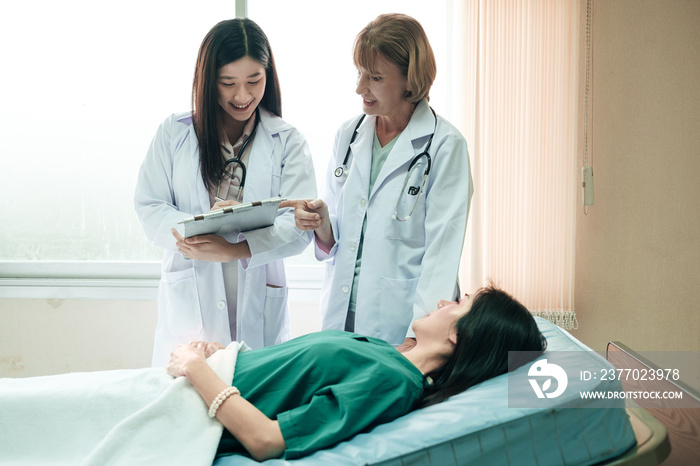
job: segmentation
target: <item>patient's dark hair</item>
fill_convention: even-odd
[[[477,384],[508,371],[508,351],[531,352],[528,356],[517,361],[516,366],[522,365],[534,359],[546,349],[546,341],[530,312],[519,302],[507,293],[491,285],[478,291],[474,297],[470,310],[456,321],[457,340],[453,354],[442,368],[428,375],[433,379],[433,384],[426,387],[417,407],[426,407],[440,402]]]

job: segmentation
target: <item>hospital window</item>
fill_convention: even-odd
[[[362,111],[355,92],[356,72],[352,63],[352,40],[364,25],[380,13],[399,11],[416,17],[423,24],[435,50],[439,71],[447,66],[446,0],[428,5],[422,0],[356,0],[352,2],[331,2],[320,0],[210,0],[196,7],[183,0],[124,1],[112,3],[72,0],[43,2],[15,2],[0,15],[0,54],[5,72],[0,75],[0,86],[5,89],[0,124],[3,145],[0,167],[0,297],[13,297],[20,279],[85,279],[156,280],[162,251],[148,242],[133,210],[133,194],[138,170],[156,129],[170,113],[190,110],[191,82],[198,48],[206,32],[220,20],[233,17],[241,7],[267,32],[276,58],[283,98],[283,116],[307,137],[314,160],[319,188],[323,180],[338,125]],[[449,118],[446,82],[440,72],[431,94],[431,103]],[[320,277],[309,248],[306,253],[286,262],[311,276]]]

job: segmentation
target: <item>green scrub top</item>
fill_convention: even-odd
[[[305,335],[284,343],[238,354],[233,384],[240,390],[241,395],[272,419],[278,420],[287,447],[284,458],[289,459],[298,458],[333,445],[375,425],[391,421],[409,412],[421,395],[423,384],[423,375],[414,365],[385,341],[346,332],[329,330]],[[216,455],[236,453],[247,454],[244,447],[225,429]]]

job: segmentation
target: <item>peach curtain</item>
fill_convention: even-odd
[[[472,292],[490,281],[510,292],[533,312],[569,329],[577,326],[573,303],[576,191],[579,185],[576,174],[577,149],[579,0],[453,0],[450,4],[449,34],[453,37],[449,71],[450,89],[456,89],[449,112],[468,140],[475,188],[460,271],[460,281],[464,292]]]

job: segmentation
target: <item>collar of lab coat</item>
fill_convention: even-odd
[[[253,139],[247,166],[247,175],[242,202],[246,203],[270,198],[271,192],[271,176],[274,161],[278,159],[276,152],[280,150],[280,145],[274,143],[273,137],[282,132],[292,128],[283,120],[265,109],[260,108],[260,118],[259,127]]]
[[[359,185],[366,188],[363,189],[368,190],[370,176],[372,147],[376,124],[376,117],[372,116],[364,119],[357,129],[357,136],[350,146],[351,154],[348,164],[350,167],[350,177],[357,176],[360,180]],[[353,123],[353,130],[356,123]]]
[[[260,124],[267,130],[265,131],[271,135],[275,135],[294,128],[284,120],[273,113],[262,107],[259,107],[260,119]]]
[[[422,152],[430,136],[436,128],[436,122],[426,99],[422,99],[418,104],[407,126],[399,136],[393,148],[382,167],[379,174],[376,179],[370,197],[372,197],[381,186],[385,180],[397,170],[407,170],[413,158]],[[431,152],[434,150],[431,146]]]

